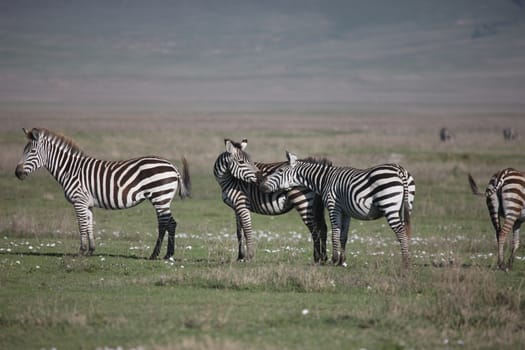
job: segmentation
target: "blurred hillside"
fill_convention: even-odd
[[[525,2],[520,0],[479,0],[437,1],[419,0],[331,1],[317,0],[295,1],[98,1],[12,1],[0,3],[0,101],[2,109],[69,106],[83,108],[243,110],[271,110],[420,111],[523,112],[525,105]]]

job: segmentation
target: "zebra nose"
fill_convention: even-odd
[[[15,174],[18,179],[22,180],[27,176],[27,172],[24,171],[23,166],[24,165],[20,164],[16,166]]]

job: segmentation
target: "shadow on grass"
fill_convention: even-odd
[[[150,260],[149,258],[140,256],[133,255],[113,254],[109,253],[101,254],[95,254],[91,256],[82,256],[78,254],[69,253],[49,252],[20,252],[22,251],[14,252],[7,252],[3,251],[5,252],[0,252],[0,256],[3,255],[9,255],[18,256],[22,255],[27,256],[31,256],[54,257],[70,257],[75,258],[75,257],[88,259],[98,257],[107,257],[122,258],[138,260]]]

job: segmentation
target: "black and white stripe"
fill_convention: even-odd
[[[496,236],[498,247],[498,265],[500,269],[512,268],[514,258],[520,242],[519,237],[520,227],[525,219],[525,174],[512,168],[507,168],[497,172],[492,176],[484,193],[479,190],[477,185],[472,176],[468,175],[470,186],[474,194],[486,197],[486,201],[492,224],[496,232]],[[507,235],[511,232],[513,233],[511,252],[508,261],[508,265],[505,264],[504,257],[504,247]],[[503,222],[499,219],[503,216]]]
[[[226,151],[218,156],[214,166],[214,175],[221,188],[223,201],[234,210],[236,218],[238,245],[239,243],[238,256],[239,260],[254,258],[254,242],[251,218],[251,212],[266,215],[278,215],[286,213],[295,208],[299,213],[303,221],[311,233],[314,246],[314,262],[322,262],[326,261],[326,227],[322,202],[319,196],[303,187],[293,188],[287,191],[276,191],[272,193],[265,193],[260,190],[257,182],[259,177],[269,175],[276,169],[281,167],[284,163],[252,163],[250,157],[244,150],[247,144],[247,140],[238,143],[225,139]]]
[[[341,265],[345,263],[345,249],[350,221],[351,217],[361,220],[373,220],[384,216],[400,242],[403,261],[403,265],[406,269],[409,264],[410,214],[412,210],[415,193],[415,183],[413,177],[403,168],[396,164],[385,164],[362,170],[349,167],[336,167],[327,162],[310,160],[304,161],[298,160],[295,155],[287,152],[288,163],[264,179],[261,184],[261,188],[265,193],[297,186],[303,186],[321,195],[324,205],[328,210],[332,227],[333,263]]]
[[[167,160],[154,156],[144,157],[121,161],[106,161],[87,156],[70,140],[49,130],[36,128],[29,131],[24,130],[29,141],[25,147],[22,158],[16,169],[16,176],[21,180],[42,166],[46,168],[64,189],[65,197],[74,206],[80,230],[80,254],[92,254],[95,248],[92,207],[98,207],[108,209],[121,209],[133,207],[146,199],[150,201],[156,210],[158,222],[158,238],[150,259],[157,258],[166,230],[168,234],[168,246],[165,258],[173,257],[176,222],[171,214],[170,203],[177,192],[182,199],[190,196],[190,179],[187,161],[183,158],[183,174]]]

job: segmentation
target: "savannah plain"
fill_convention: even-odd
[[[502,128],[512,127],[525,136],[525,117],[519,113],[506,115],[446,113],[429,114],[318,112],[129,112],[92,112],[87,108],[79,110],[27,111],[13,108],[2,113],[0,129],[0,349],[430,349],[520,349],[525,343],[525,248],[520,248],[512,271],[497,270],[495,236],[483,198],[472,195],[466,176],[470,172],[483,190],[494,172],[509,166],[525,170],[525,137],[509,142],[503,141]],[[416,180],[410,274],[402,277],[399,245],[385,219],[368,222],[353,220],[350,227],[346,267],[314,265],[310,235],[295,211],[277,217],[253,215],[253,227],[256,234],[256,260],[249,262],[237,262],[234,212],[222,202],[220,191],[211,171],[215,160],[224,149],[224,138],[248,139],[248,151],[256,162],[284,161],[286,149],[301,156],[327,157],[335,164],[362,168],[385,162],[398,162],[409,170]],[[123,211],[94,210],[97,249],[92,257],[78,257],[79,238],[74,213],[55,180],[43,168],[21,183],[13,174],[26,142],[20,128],[45,127],[73,138],[88,155],[114,160],[152,154],[166,157],[180,167],[182,155],[189,160],[193,189],[191,199],[173,201],[172,209],[177,222],[175,261],[147,261],[156,240],[156,217],[149,202]],[[454,142],[440,143],[438,133],[444,125],[455,134]]]

